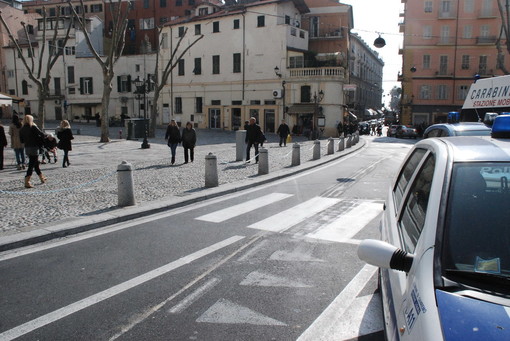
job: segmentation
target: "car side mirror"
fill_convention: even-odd
[[[405,272],[409,272],[413,262],[414,256],[388,243],[379,240],[367,239],[362,241],[358,247],[357,254],[360,259],[372,265],[382,268],[398,270]]]

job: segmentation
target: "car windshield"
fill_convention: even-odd
[[[489,129],[485,129],[483,130],[466,130],[456,131],[456,135],[459,136],[488,136],[491,134],[491,130]]]
[[[464,282],[483,287],[496,278],[507,282],[510,278],[510,191],[508,187],[508,180],[510,176],[510,163],[456,163],[453,168],[451,185],[448,199],[443,248],[443,267],[447,277],[455,276],[455,282]]]

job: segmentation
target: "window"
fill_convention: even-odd
[[[28,95],[28,82],[25,80],[24,79],[21,83],[22,90],[22,94],[24,95]]]
[[[312,37],[318,37],[319,35],[319,17],[315,16],[310,18],[310,25],[309,36]]]
[[[139,25],[141,30],[146,30],[153,29],[154,27],[154,18],[144,18],[139,20]]]
[[[7,77],[10,78],[14,78],[15,74],[14,70],[8,70],[7,73]]]
[[[241,71],[241,54],[239,53],[234,53],[233,56],[233,73],[240,73]]]
[[[212,65],[213,63],[212,72],[214,74],[219,74],[220,72],[220,57],[219,55],[216,55],[212,56]]]
[[[403,209],[403,213],[399,222],[399,226],[405,251],[414,254],[415,248],[422,231],[426,216],[435,166],[435,158],[431,152],[416,176],[416,177],[408,193]]]
[[[202,58],[195,58],[194,61],[194,68],[193,73],[196,75],[200,75],[202,74],[201,59]]]
[[[469,55],[462,55],[461,67],[464,71],[465,70],[469,69],[469,65],[470,57]]]
[[[240,20],[238,19],[234,19],[233,22],[233,29],[239,29],[240,27]]]
[[[399,176],[394,189],[393,188],[395,206],[398,207],[400,206],[402,198],[403,197],[407,187],[415,170],[418,166],[426,152],[426,149],[415,149],[412,155],[407,159],[403,168]]]
[[[480,28],[480,36],[485,38],[489,36],[490,32],[490,28],[489,25],[481,25]]]
[[[56,15],[56,8],[52,7],[54,8],[49,8],[49,16],[51,17],[55,17]]]
[[[129,75],[120,75],[122,76],[117,76],[117,91],[120,92],[131,92],[131,76]]]
[[[432,1],[425,1],[424,4],[424,12],[427,13],[431,13],[433,9],[432,4],[433,4]]]
[[[166,23],[167,21],[168,23],[168,17],[160,17],[159,19],[159,23],[162,24]]]
[[[203,111],[203,98],[201,97],[196,97],[195,100],[195,112],[198,113],[202,113]]]
[[[213,33],[216,33],[220,31],[219,26],[219,21],[215,21],[214,23],[213,21]]]
[[[437,88],[437,99],[440,100],[444,100],[448,99],[448,90],[447,85],[438,85]]]
[[[441,1],[440,6],[441,6],[440,13],[440,17],[450,17],[451,15],[451,1],[447,0],[448,1]]]
[[[423,66],[422,64],[423,69],[430,69],[430,64],[431,56],[429,55],[423,55]]]
[[[289,60],[289,68],[303,68],[304,66],[304,56],[296,56],[294,57],[290,57]]]
[[[258,16],[257,19],[257,27],[264,27],[265,25],[265,16],[261,15],[263,16]]]
[[[480,56],[479,59],[479,74],[487,74],[487,56]]]
[[[199,16],[204,16],[208,14],[208,8],[206,7],[202,7],[204,8],[199,8]]]
[[[178,64],[178,75],[180,76],[184,76],[185,74],[185,63],[184,59],[179,59]]]
[[[71,8],[67,6],[63,7],[61,7],[61,15],[64,16],[72,15]]]
[[[467,39],[471,39],[473,36],[472,31],[473,33],[473,26],[471,25],[465,25],[463,31],[463,38]]]
[[[211,105],[221,105],[221,100],[211,100]]]
[[[140,69],[140,64],[135,64],[135,70],[136,72],[140,72],[141,68]]]
[[[67,77],[68,83],[72,84],[75,83],[75,79],[74,66],[68,66],[67,69]]]
[[[286,15],[285,16],[285,23],[286,25],[290,25],[291,21],[291,20],[290,16]]]
[[[421,85],[420,88],[420,99],[428,100],[431,99],[431,86],[429,85]]]
[[[462,85],[458,87],[457,95],[457,99],[460,100],[465,100],[467,96],[468,92],[468,86],[466,85]]]
[[[75,55],[76,50],[75,46],[66,46],[65,49],[65,54],[68,55]]]
[[[180,6],[184,5],[183,4],[182,0],[176,0],[176,4],[175,5],[180,7]]]
[[[195,35],[201,35],[201,24],[196,24],[195,27]]]
[[[181,114],[182,112],[182,98],[180,97],[176,97],[175,100],[175,113],[177,114]]]
[[[149,8],[149,0],[143,0],[143,8],[145,9]]]
[[[301,86],[301,94],[300,102],[303,103],[310,103],[311,101],[311,87],[309,86]]]
[[[163,8],[167,7],[167,3],[166,0],[160,0],[160,7]]]
[[[102,4],[91,4],[90,11],[91,9],[91,13],[99,13],[103,11],[102,8]]]
[[[161,42],[161,48],[163,49],[167,49],[168,47],[168,33],[162,33]]]
[[[195,5],[195,0],[188,0],[188,5],[191,6]]]
[[[448,56],[440,56],[439,74],[440,75],[447,75],[448,69]]]
[[[92,77],[84,77],[80,78],[80,94],[93,94],[93,81]]]
[[[423,39],[431,39],[432,37],[432,26],[423,26]]]
[[[183,37],[185,33],[185,27],[182,26],[178,28],[178,37]]]
[[[29,34],[34,34],[34,26],[29,24],[27,26],[27,30]],[[65,7],[68,9],[69,9],[69,7]]]
[[[481,14],[484,18],[485,17],[493,16],[492,4],[492,0],[483,0],[482,5],[482,9]]]
[[[464,11],[467,13],[473,13],[474,11],[474,0],[464,0]]]
[[[446,44],[450,43],[450,27],[446,25],[445,25],[441,27],[441,31],[440,42],[444,44]]]

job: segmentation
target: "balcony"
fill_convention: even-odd
[[[438,19],[455,19],[457,16],[457,12],[453,10],[446,11],[440,10],[438,13]]]
[[[315,68],[301,68],[289,69],[289,78],[311,78],[309,77],[328,79],[336,79],[340,80],[345,78],[345,69],[342,67],[319,67]]]
[[[478,14],[478,18],[481,19],[493,18],[497,18],[498,16],[497,10],[491,8],[489,9],[481,9],[479,13]]]
[[[319,35],[313,35],[315,36],[310,35],[310,40],[319,39],[339,39],[344,38],[344,36],[342,32],[342,28],[339,28],[335,29],[330,29],[327,31],[323,31],[318,34]]]
[[[479,45],[493,45],[496,43],[497,39],[497,37],[495,36],[488,36],[484,37],[478,36],[480,37],[476,37],[476,44]]]

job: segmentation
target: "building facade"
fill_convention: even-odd
[[[476,77],[491,77],[504,74],[501,69],[509,58],[498,58],[497,42],[500,34],[501,22],[497,1],[493,0],[401,0],[405,5],[405,11],[401,15],[400,29],[404,36],[403,47],[400,52],[403,57],[403,68],[398,80],[402,82],[401,115],[401,123],[416,125],[423,124],[427,125],[446,121],[448,111],[460,111],[470,85]],[[504,47],[505,40],[500,41]]]

